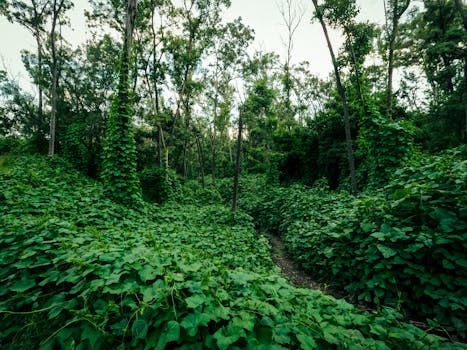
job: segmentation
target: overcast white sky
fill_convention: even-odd
[[[284,57],[286,52],[282,38],[286,38],[286,31],[279,10],[279,5],[283,0],[232,0],[232,5],[225,14],[226,21],[242,16],[243,22],[254,29],[256,38],[254,48],[266,51],[273,51]],[[310,20],[313,8],[312,0],[293,0],[301,3],[305,8],[305,13],[301,24],[296,33],[294,41],[293,63],[308,61],[314,73],[322,77],[327,76],[331,70],[330,56],[326,46],[321,28],[318,23],[311,24]],[[24,49],[35,50],[34,40],[31,34],[20,26],[9,23],[5,18],[0,17],[0,69],[6,69],[13,78],[26,88],[30,86],[29,79],[22,65],[20,51]],[[63,35],[74,47],[85,41],[87,30],[83,12],[87,5],[87,0],[76,0],[74,8],[69,14],[72,30],[64,30]],[[361,10],[359,20],[382,24],[384,20],[384,9],[383,0],[356,0]],[[336,50],[342,42],[339,34],[331,31],[331,36]]]

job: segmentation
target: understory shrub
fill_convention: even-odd
[[[142,189],[143,197],[146,201],[158,203],[164,203],[174,196],[180,189],[180,185],[175,174],[169,171],[168,173],[163,167],[153,166],[142,170],[139,174],[140,183]]]
[[[11,136],[5,136],[7,137],[0,136],[0,155],[3,154],[10,153],[14,153],[20,149],[23,145],[24,141],[17,137]]]

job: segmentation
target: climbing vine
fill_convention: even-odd
[[[136,207],[140,206],[142,199],[142,195],[136,168],[136,147],[134,137],[132,122],[133,109],[132,108],[132,96],[129,85],[129,76],[131,56],[131,35],[125,38],[119,74],[119,81],[115,95],[113,99],[107,124],[106,134],[104,144],[104,154],[102,166],[102,178],[104,182],[107,195],[114,200],[129,207]]]

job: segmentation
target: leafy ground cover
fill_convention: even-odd
[[[59,348],[68,349],[244,349],[456,349],[467,348],[464,344],[455,344],[399,321],[397,312],[383,308],[380,313],[361,312],[348,303],[324,295],[320,292],[292,287],[279,274],[270,257],[267,241],[254,232],[252,218],[242,213],[232,214],[223,206],[194,206],[186,205],[148,206],[142,211],[129,210],[104,198],[101,186],[66,167],[59,159],[30,158],[3,159],[0,174],[0,281],[0,348],[5,349]]]
[[[244,206],[258,218],[258,224],[269,231],[281,233],[291,256],[315,276],[344,289],[355,299],[378,305],[390,306],[403,311],[409,317],[422,318],[434,326],[439,324],[465,340],[467,328],[465,317],[467,306],[467,218],[467,165],[466,148],[460,148],[441,155],[422,158],[397,171],[389,185],[379,192],[362,194],[357,200],[346,193],[331,192],[319,185],[309,191],[300,186],[269,189],[253,199],[244,198]]]

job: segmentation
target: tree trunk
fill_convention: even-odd
[[[463,95],[465,115],[465,122],[464,139],[467,140],[467,50],[464,46],[464,88]],[[465,36],[467,36],[467,11],[464,7],[462,0],[455,0],[455,4],[457,9],[459,12],[462,19],[465,32]]]
[[[334,53],[325,22],[320,10],[317,0],[312,0],[316,11],[317,17],[322,27],[327,44],[331,57],[335,75],[336,79],[336,83],[338,92],[342,101],[343,108],[344,114],[344,124],[348,159],[352,192],[356,196],[358,193],[358,188],[356,179],[355,168],[355,162],[353,150],[350,126],[349,114],[349,110],[347,98],[345,89],[341,81],[340,74],[337,61]]]
[[[161,134],[159,130],[158,129],[157,136],[157,160],[159,167],[163,168],[162,167],[162,149]]]
[[[408,8],[410,4],[410,0],[403,0],[402,7],[399,8],[399,0],[393,0],[392,7],[392,24],[391,31],[389,35],[388,63],[388,71],[387,94],[387,101],[388,115],[392,118],[393,98],[393,83],[394,61],[394,57],[395,45],[399,24],[400,19],[405,12]]]
[[[212,183],[215,184],[216,180],[216,168],[217,154],[217,150],[216,139],[215,130],[213,130],[212,143],[211,147],[212,155],[212,164],[211,168],[212,174]]]
[[[54,0],[53,5],[53,10],[52,25],[50,35],[51,46],[52,56],[52,75],[51,98],[51,109],[50,128],[49,135],[50,133],[48,155],[53,156],[55,152],[55,143],[56,121],[57,90],[57,72],[58,74],[57,67],[56,42],[55,33],[58,17],[60,13],[60,9],[64,1],[62,0],[58,6],[57,1],[58,0]]]
[[[199,162],[202,187],[204,190],[205,188],[205,170],[204,159],[204,155],[201,143],[200,138],[199,136],[196,136],[196,140],[198,151],[198,160]]]
[[[398,26],[399,19],[397,15],[398,0],[394,0],[394,11],[392,23],[392,28],[389,39],[388,62],[388,70],[387,93],[387,102],[388,114],[392,119],[393,90],[393,81],[394,59],[394,54],[396,34]]]
[[[39,28],[36,29],[36,34],[35,34],[37,46],[38,64],[38,96],[39,94],[38,108],[39,120],[42,120],[43,112],[43,100],[42,79],[42,46],[40,36]]]
[[[213,120],[212,135],[212,165],[211,169],[212,173],[212,183],[215,184],[216,176],[216,162],[217,156],[216,158],[217,153],[216,140],[216,131],[217,113],[218,103],[219,103],[218,99],[219,99],[217,86],[215,86],[216,92],[215,91],[214,104]]]
[[[239,178],[241,170],[241,163],[242,141],[242,135],[243,127],[242,112],[240,111],[239,115],[238,126],[238,130],[236,150],[235,165],[234,182],[233,191],[232,206],[232,210],[234,213],[237,209],[238,198],[239,186]]]

